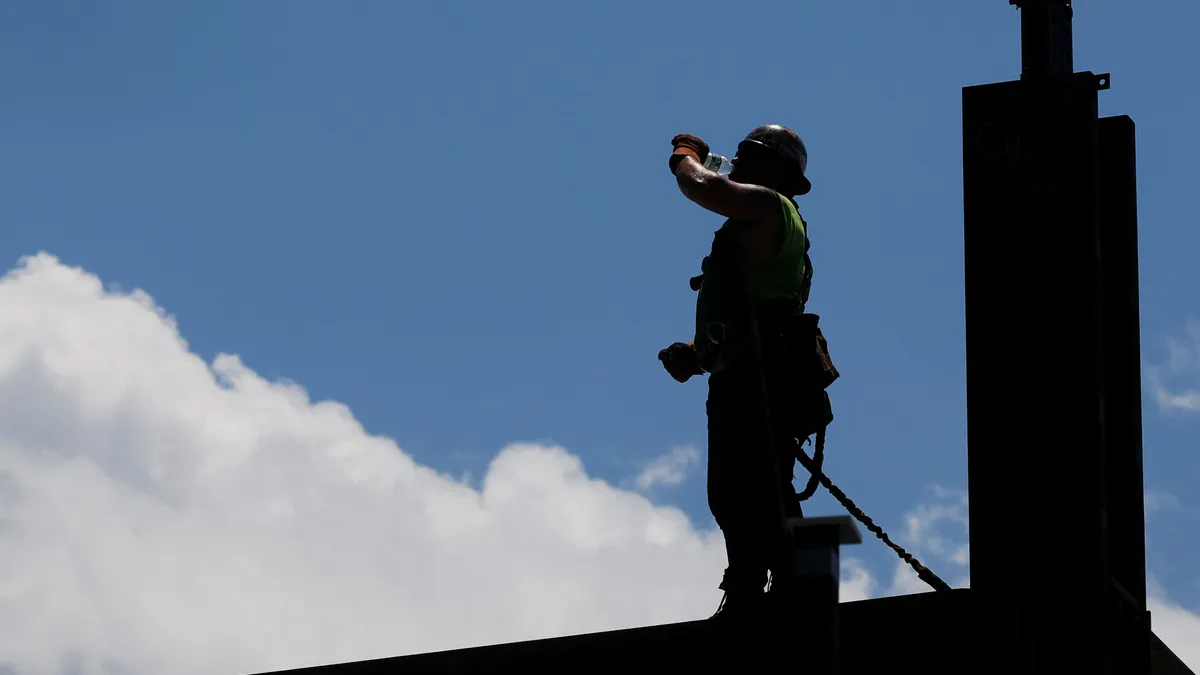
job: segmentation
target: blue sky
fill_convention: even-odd
[[[554,443],[578,456],[592,477],[624,486],[649,462],[680,445],[702,453],[682,483],[651,488],[654,502],[679,506],[699,528],[710,526],[703,481],[705,385],[672,382],[655,359],[658,349],[689,336],[694,297],[687,285],[721,220],[681,197],[665,165],[674,133],[696,133],[725,155],[754,125],[787,123],[806,140],[813,191],[799,202],[810,228],[815,275],[810,310],[819,313],[842,377],[831,390],[837,418],[830,431],[827,472],[888,530],[904,530],[904,514],[933,498],[933,486],[963,490],[967,480],[962,270],[961,87],[1019,75],[1019,12],[1004,1],[897,3],[875,0],[855,3],[589,3],[41,3],[6,4],[0,10],[0,179],[7,189],[0,203],[0,258],[6,269],[43,250],[121,290],[144,289],[175,319],[190,349],[207,361],[231,352],[264,378],[294,380],[314,399],[344,402],[369,433],[390,437],[420,463],[477,482],[502,446],[518,441]],[[1200,609],[1200,576],[1195,574],[1200,403],[1186,395],[1200,387],[1200,335],[1188,323],[1200,318],[1194,158],[1200,155],[1199,94],[1179,77],[1200,55],[1192,38],[1200,7],[1188,1],[1155,5],[1094,0],[1076,7],[1076,69],[1112,73],[1112,89],[1100,94],[1101,114],[1130,114],[1138,125],[1142,340],[1145,369],[1163,368],[1144,398],[1145,479],[1159,506],[1148,519],[1149,569],[1177,604]],[[879,577],[891,574],[892,553],[870,540],[855,551]],[[1013,231],[1013,264],[1037,234]],[[810,511],[841,512],[823,492]]]

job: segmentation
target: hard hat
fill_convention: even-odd
[[[811,184],[805,175],[808,157],[805,146],[796,132],[782,125],[772,124],[757,127],[749,133],[739,145],[739,151],[743,145],[751,144],[761,146],[772,150],[784,160],[794,171],[792,178],[796,181],[797,195],[803,195],[809,192],[811,188]]]

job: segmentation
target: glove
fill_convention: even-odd
[[[672,140],[673,152],[669,160],[670,171],[674,174],[679,164],[685,156],[692,156],[699,162],[703,163],[710,153],[710,149],[707,143],[694,135],[686,134],[678,134]]]
[[[701,375],[705,372],[700,368],[698,359],[692,344],[677,342],[660,351],[658,357],[669,374],[678,382],[684,383],[694,375]]]

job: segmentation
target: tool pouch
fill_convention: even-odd
[[[801,313],[789,317],[783,322],[782,341],[784,350],[795,371],[795,376],[804,387],[822,390],[826,389],[841,376],[831,359],[827,341],[819,326],[819,315],[808,313]]]
[[[774,341],[775,362],[788,393],[786,398],[795,413],[793,420],[795,436],[802,439],[815,434],[833,421],[833,415],[830,400],[826,389],[841,376],[830,356],[827,341],[819,327],[819,315],[806,313],[797,313],[786,317],[766,332],[770,341]]]

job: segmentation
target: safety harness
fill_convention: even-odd
[[[812,243],[805,237],[803,290],[799,299],[754,301],[743,280],[734,229],[726,225],[715,233],[711,253],[701,261],[701,274],[691,278],[689,284],[693,291],[700,291],[706,280],[712,280],[719,297],[710,299],[709,309],[716,305],[719,317],[706,316],[705,325],[699,326],[694,346],[701,368],[710,373],[717,367],[743,367],[754,356],[762,356],[762,367],[771,369],[789,394],[788,398],[796,403],[783,427],[798,441],[798,450],[815,435],[813,458],[796,456],[811,473],[804,489],[793,498],[799,503],[815,495],[823,462],[826,430],[834,418],[826,389],[840,376],[829,355],[827,342],[819,327],[819,315],[804,312],[811,285],[812,267],[809,252]]]

